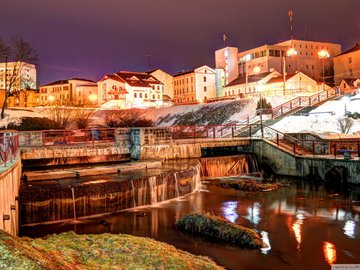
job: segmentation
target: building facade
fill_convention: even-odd
[[[205,65],[192,70],[183,72],[174,75],[174,104],[190,104],[206,102],[207,99],[216,97],[216,74],[215,70]]]
[[[342,80],[346,78],[360,78],[360,44],[356,42],[356,45],[352,48],[346,51],[345,52],[334,57],[333,62],[334,60],[334,71],[335,81],[336,85],[339,85]]]
[[[270,72],[250,75],[246,80],[246,76],[242,76],[231,82],[224,88],[224,97],[231,97],[235,98],[238,97],[242,98],[259,94],[260,92],[266,96],[291,96],[295,94],[311,94],[323,90],[323,85],[318,83],[310,77],[301,72],[286,75],[284,84],[284,77],[277,71]],[[329,88],[327,85],[325,89]]]
[[[331,73],[332,65],[332,57],[341,53],[341,45],[339,44],[319,42],[314,41],[298,40],[292,39],[272,45],[265,45],[238,53],[236,63],[233,61],[229,62],[228,71],[229,74],[238,71],[238,75],[241,76],[246,74],[251,75],[255,73],[263,73],[270,72],[273,70],[283,73],[285,68],[285,73],[292,73],[301,72],[314,79],[319,80]],[[225,53],[221,53],[223,49],[215,52],[215,56],[216,66],[221,66],[226,59]],[[287,56],[287,52],[291,47],[297,52],[292,57]],[[323,50],[327,52],[329,57],[320,58],[318,53]],[[325,71],[323,75],[323,70]]]
[[[101,101],[106,106],[110,106],[112,108],[117,108],[121,109],[128,108],[133,108],[160,107],[163,103],[163,98],[164,84],[153,76],[143,72],[122,71],[109,75],[105,75],[98,83],[98,87]]]
[[[174,96],[174,80],[173,76],[164,71],[160,69],[149,71],[148,74],[153,76],[154,77],[162,83],[163,83],[163,96],[166,96],[170,98],[171,100]]]
[[[0,89],[7,89],[12,80],[13,81],[12,86],[12,90],[18,90],[27,88],[28,89],[37,89],[37,74],[35,65],[23,62],[8,62],[6,63],[0,63]]]
[[[39,94],[39,105],[44,106],[86,106],[97,105],[99,102],[99,95],[98,90],[97,83],[91,80],[77,78],[73,78],[68,80],[61,80],[50,83],[40,87]]]

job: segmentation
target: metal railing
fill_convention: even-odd
[[[17,132],[18,131],[1,131],[0,134],[0,165],[5,165],[6,167],[8,162],[11,162],[19,156],[19,136]]]

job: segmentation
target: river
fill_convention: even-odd
[[[194,254],[208,256],[227,269],[245,270],[262,269],[330,269],[330,265],[335,263],[348,264],[360,263],[360,250],[359,213],[351,203],[360,199],[359,186],[347,188],[330,188],[323,185],[312,185],[305,181],[291,180],[292,185],[275,191],[251,193],[222,188],[212,184],[204,184],[202,190],[189,195],[150,207],[144,207],[95,218],[81,219],[82,221],[22,227],[21,231],[22,235],[37,237],[72,230],[79,234],[120,233],[149,237],[162,241]],[[269,244],[269,248],[260,250],[251,250],[241,249],[207,241],[187,235],[175,229],[174,224],[176,220],[186,214],[195,211],[205,211],[219,215],[233,222],[256,229]]]

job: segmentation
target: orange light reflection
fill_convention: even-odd
[[[323,245],[324,256],[326,261],[329,265],[331,265],[335,263],[337,258],[336,255],[336,251],[335,247],[332,243],[328,242],[324,242]]]

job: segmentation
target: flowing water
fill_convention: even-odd
[[[35,237],[72,230],[80,234],[95,233],[124,233],[139,236],[150,237],[173,245],[194,254],[208,256],[227,269],[329,269],[332,263],[353,264],[360,262],[360,235],[359,226],[360,212],[354,202],[360,200],[360,190],[358,186],[347,188],[335,188],[322,185],[313,185],[308,182],[288,179],[292,181],[291,186],[270,192],[249,193],[222,188],[215,185],[205,184],[200,191],[163,203],[94,218],[78,218],[76,224],[70,221],[59,224],[46,224],[34,226],[22,226],[21,231],[22,235]],[[247,250],[207,241],[179,232],[174,226],[176,220],[187,214],[195,211],[206,211],[222,216],[232,222],[252,228],[259,232],[268,247],[258,250]],[[151,188],[151,201],[155,202],[165,198],[161,185],[155,184],[157,180],[151,180],[147,186],[139,184],[137,202],[141,201],[142,194],[148,193],[140,188]],[[173,185],[171,189],[175,196],[177,183],[181,192],[181,183],[175,180],[166,187]]]

